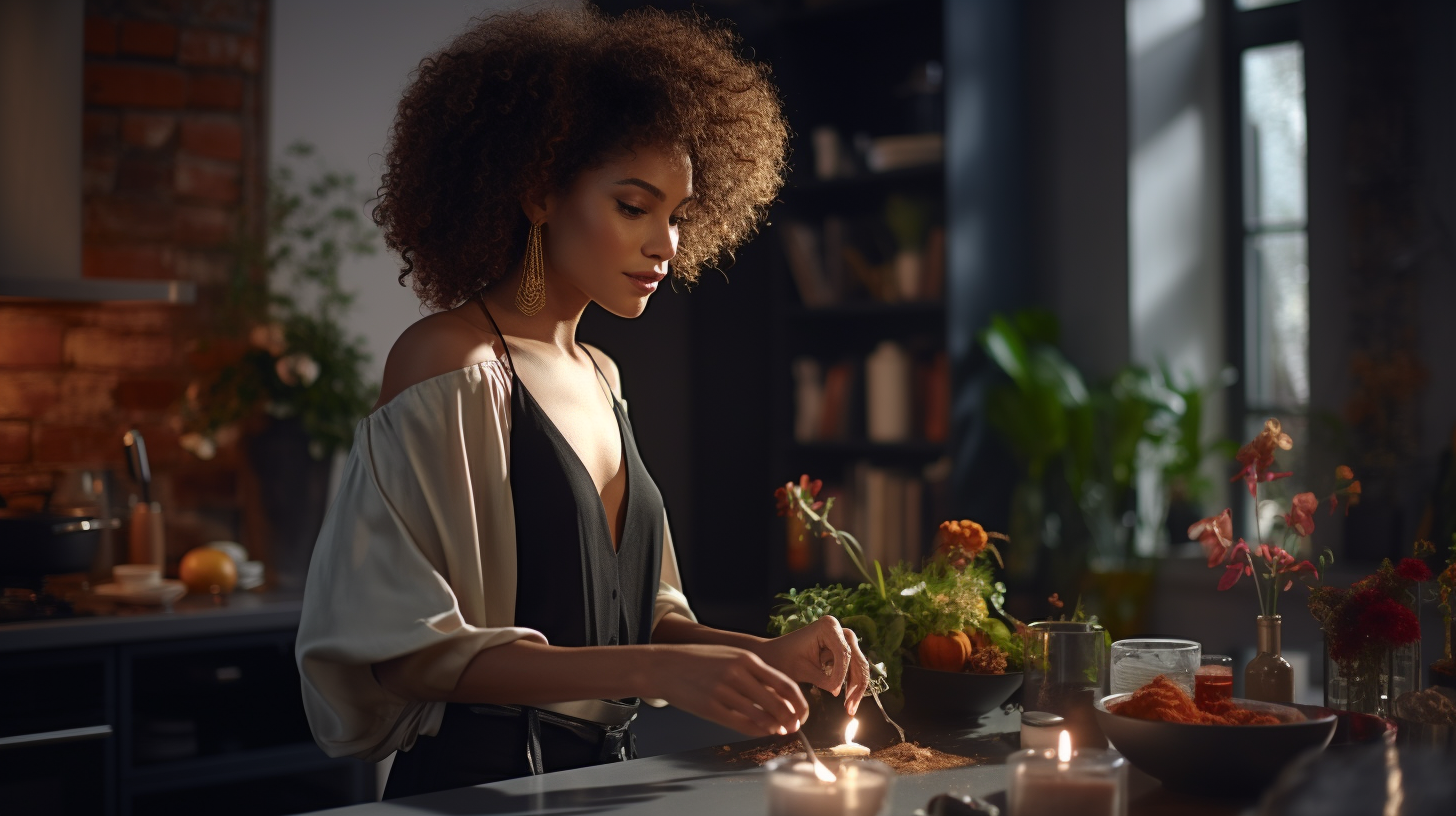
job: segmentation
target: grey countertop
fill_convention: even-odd
[[[63,648],[71,648],[269,631],[297,628],[303,600],[299,594],[240,592],[226,596],[222,604],[213,603],[211,597],[187,596],[175,603],[169,612],[159,607],[119,607],[116,614],[0,624],[0,654]]]
[[[647,816],[739,816],[768,812],[763,769],[730,759],[753,742],[735,743],[729,753],[713,747],[636,760],[623,764],[610,764],[327,811],[330,816],[420,816],[424,814],[532,814],[556,816],[619,813]],[[987,764],[896,779],[890,814],[908,816],[938,793],[950,792],[967,793],[1005,808],[1006,769],[1000,758],[1018,746],[1019,713],[999,710],[982,718],[974,728],[955,732],[932,728],[939,735],[927,739],[925,730],[907,724],[912,739],[965,754],[998,757]],[[1243,812],[1247,803],[1223,803],[1181,796],[1162,789],[1157,782],[1133,769],[1130,778],[1131,814],[1188,814],[1192,816],[1230,816]]]

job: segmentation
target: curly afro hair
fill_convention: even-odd
[[[480,19],[444,49],[422,61],[402,99],[393,126],[374,218],[390,248],[402,258],[401,285],[412,276],[414,291],[425,305],[437,309],[456,307],[511,271],[524,255],[528,224],[519,204],[524,193],[567,189],[579,173],[604,161],[616,151],[648,146],[684,150],[692,162],[695,201],[681,227],[672,272],[688,284],[754,234],[783,182],[789,132],[767,67],[739,56],[739,39],[728,29],[699,17],[647,9],[612,18],[594,9],[507,13]]]

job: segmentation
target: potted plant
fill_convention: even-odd
[[[853,587],[837,584],[790,590],[777,597],[784,602],[770,621],[769,631],[777,636],[795,630],[831,613],[858,636],[862,650],[877,670],[872,689],[876,700],[892,714],[906,702],[904,680],[906,662],[949,675],[991,677],[999,697],[981,709],[994,708],[1012,694],[1019,683],[1021,640],[1000,617],[1005,586],[994,580],[990,559],[999,560],[999,552],[990,540],[1006,536],[987,532],[971,520],[942,523],[938,551],[919,570],[903,562],[887,569],[877,561],[868,561],[856,537],[835,527],[829,519],[834,499],[817,499],[822,484],[806,475],[777,489],[778,513],[800,523],[802,536],[829,540],[842,547],[865,581]],[[957,699],[946,704],[965,704],[967,700]]]
[[[347,257],[374,254],[377,233],[361,214],[365,200],[351,175],[329,171],[317,162],[309,145],[298,143],[290,146],[270,179],[265,240],[238,239],[228,289],[210,333],[199,340],[193,359],[202,374],[188,386],[179,414],[183,427],[182,446],[200,458],[210,459],[220,447],[241,442],[256,476],[265,515],[275,584],[299,588],[323,517],[332,455],[351,446],[355,423],[367,412],[378,386],[363,379],[369,358],[362,337],[349,337],[341,321],[355,297],[341,286],[339,268]],[[311,162],[311,175],[299,175],[299,164]]]

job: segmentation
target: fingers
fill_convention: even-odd
[[[852,654],[848,685],[845,702],[847,712],[852,716],[856,714],[860,703],[867,690],[870,679],[868,662],[860,649],[856,633],[848,629],[844,630]]]
[[[786,734],[789,729],[764,710],[749,697],[732,688],[726,686],[719,689],[712,705],[729,715],[731,727],[750,734],[779,735]]]
[[[802,709],[793,701],[795,696],[802,697],[797,688],[780,673],[755,658],[745,655],[745,659],[726,674],[729,685],[725,687],[725,695],[718,699],[731,702],[733,708],[741,708],[734,694],[747,700],[750,705],[756,705],[769,719],[770,733],[786,734],[797,729],[807,706]]]
[[[809,712],[807,701],[798,684],[781,672],[763,663],[755,663],[754,668],[756,677],[760,683],[790,707],[796,720],[796,726],[807,719]],[[795,730],[792,726],[789,731]]]
[[[831,672],[827,677],[820,676],[823,680],[816,680],[815,684],[837,696],[844,683],[850,667],[851,653],[843,629],[835,617],[826,615],[817,622],[821,627],[818,647],[829,652],[833,661]]]

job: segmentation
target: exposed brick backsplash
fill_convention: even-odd
[[[52,489],[57,472],[79,467],[109,467],[118,473],[123,499],[128,491],[120,437],[130,427],[144,433],[155,470],[154,498],[167,503],[171,557],[198,543],[236,535],[259,555],[266,555],[252,484],[239,450],[226,446],[213,461],[202,462],[180,449],[176,404],[194,375],[190,361],[198,326],[206,325],[208,304],[217,302],[231,264],[228,251],[238,233],[260,225],[264,191],[264,61],[269,3],[265,0],[87,0],[84,35],[83,196],[82,273],[88,277],[193,280],[199,285],[198,305],[0,301],[0,497]]]

